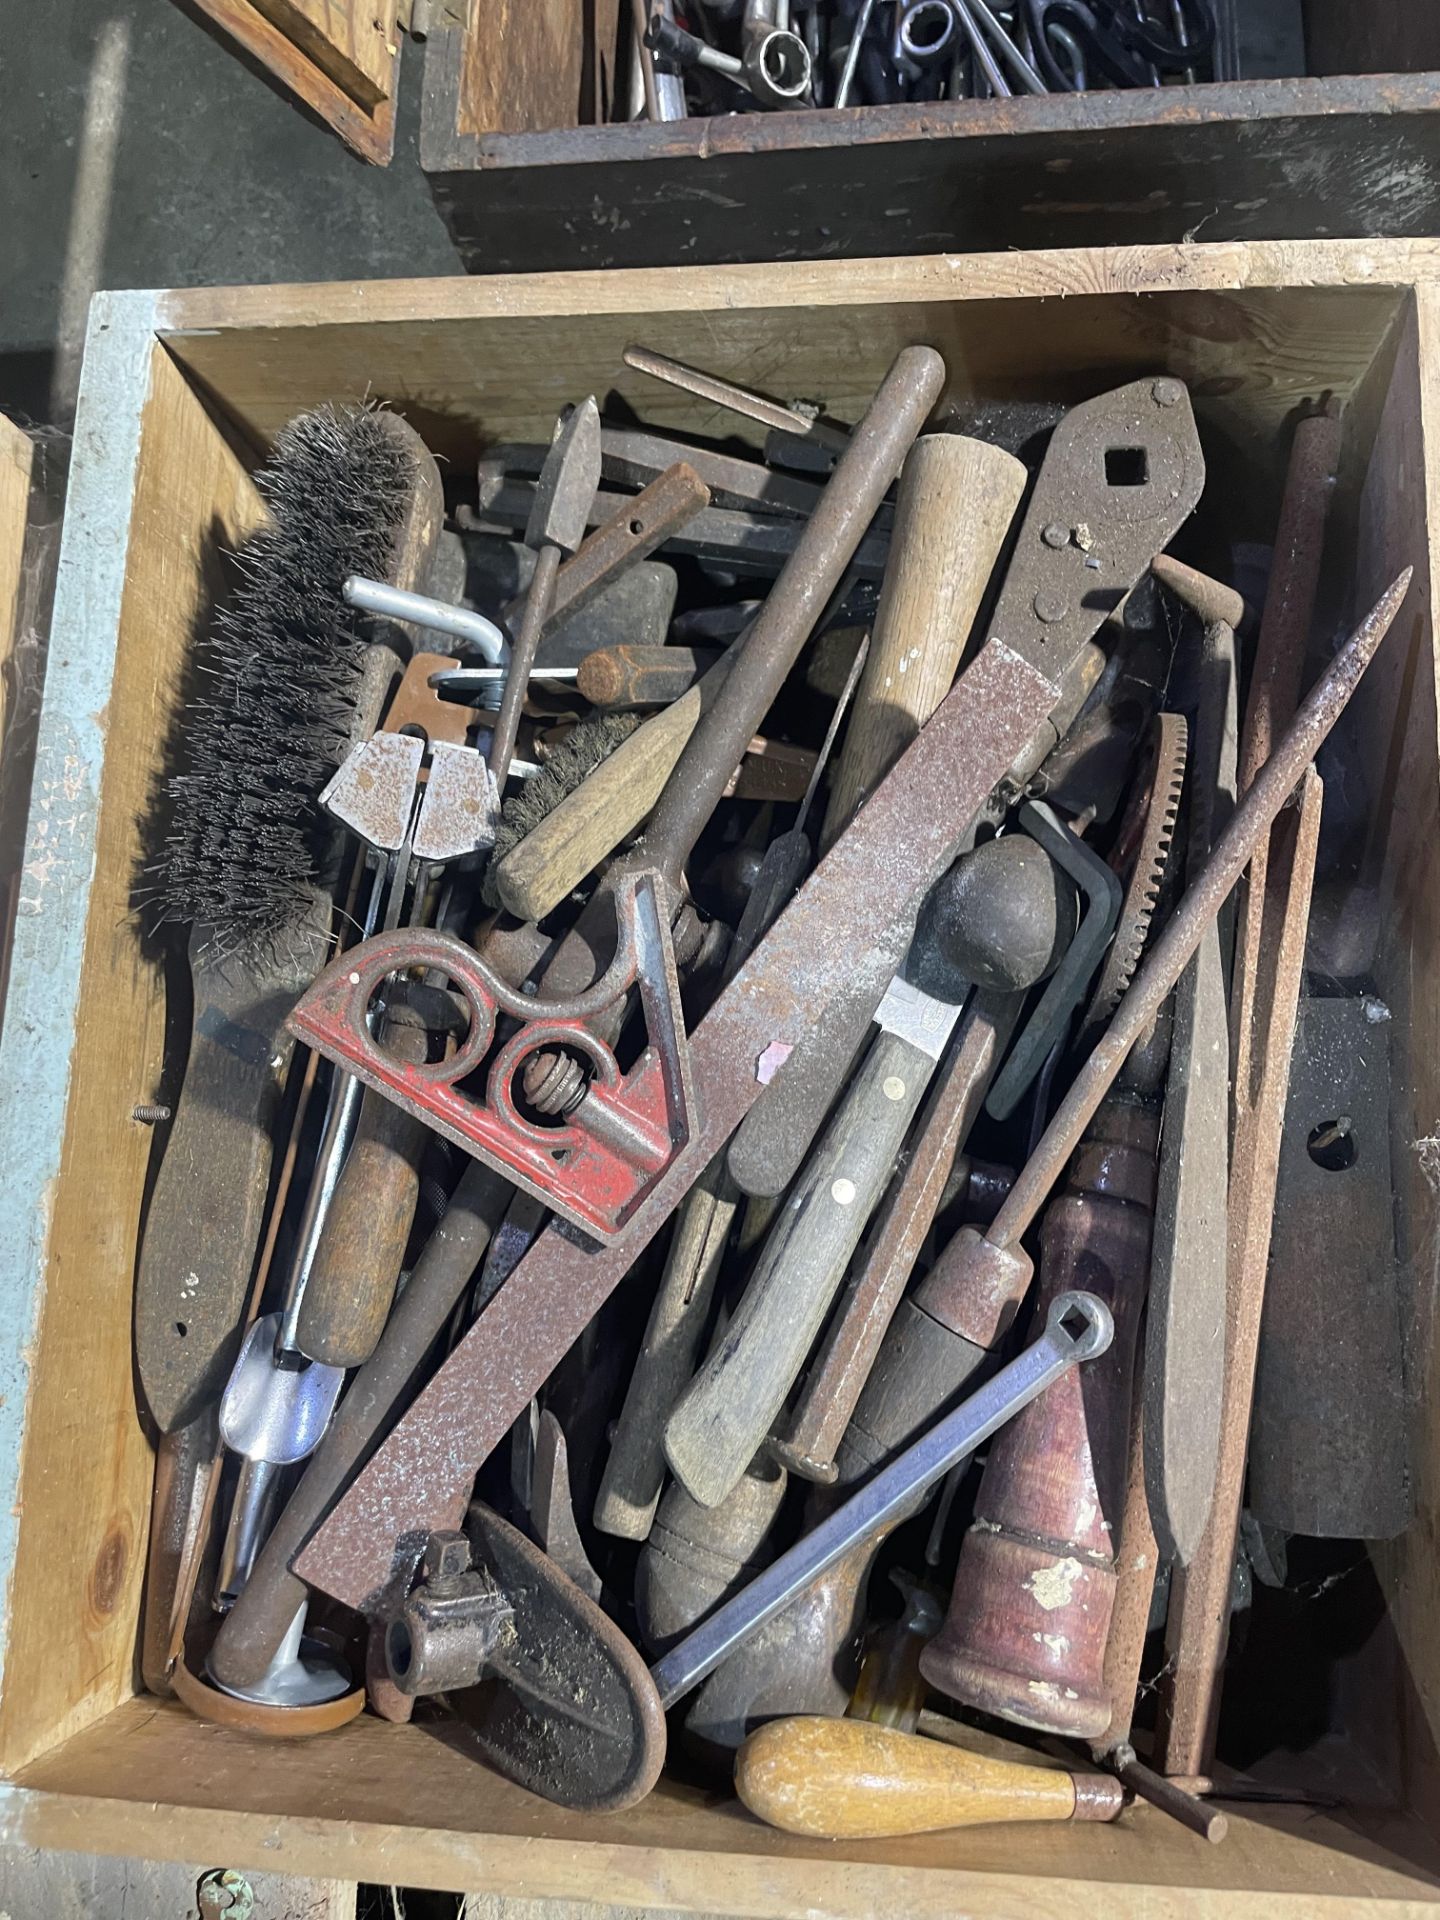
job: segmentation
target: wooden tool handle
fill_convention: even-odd
[[[413,1222],[419,1188],[419,1165],[429,1136],[425,1124],[371,1088],[365,1094],[351,1147],[337,1183],[301,1299],[296,1322],[296,1346],[312,1360],[345,1369],[362,1365],[372,1353],[388,1318]],[[424,1063],[427,1037],[419,1027],[391,1025],[386,1049],[410,1064]]]
[[[878,1203],[934,1067],[932,1059],[897,1034],[878,1032],[848,1093],[783,1206],[725,1335],[678,1403],[665,1429],[665,1453],[678,1479],[702,1505],[715,1505],[734,1486],[763,1442],[802,1366],[873,1210]]]
[[[282,1028],[288,1007],[322,961],[323,943],[317,929],[295,933],[295,970],[265,978],[251,963],[207,963],[200,953],[204,935],[194,937],[194,1026],[181,1096],[150,1201],[136,1280],[135,1319],[136,1358],[145,1399],[162,1434],[187,1425],[221,1392],[239,1346],[240,1322],[263,1222],[280,1088],[294,1046]]]
[[[579,663],[577,689],[584,699],[604,711],[666,706],[683,696],[719,656],[718,651],[666,645],[622,645],[594,650]]]
[[[550,913],[651,811],[702,713],[702,693],[698,685],[640,726],[570,794],[548,816],[498,862],[494,871],[494,889],[504,908],[521,920],[540,920]]]
[[[739,1195],[728,1174],[722,1152],[692,1190],[678,1214],[665,1269],[615,1431],[593,1516],[597,1529],[622,1538],[644,1540],[649,1535],[665,1479],[663,1428],[678,1398],[691,1379],[705,1333]]]
[[[818,850],[824,856],[948,692],[1026,482],[1026,470],[1016,458],[988,444],[955,435],[925,435],[914,443],[903,465],[888,567],[874,629],[832,783]],[[852,1052],[822,1026],[755,1105],[738,1130],[730,1152],[730,1170],[743,1191],[778,1192],[794,1175],[849,1068]]]
[[[1080,1285],[1106,1301],[1116,1322],[1111,1349],[1084,1380],[1063,1376],[993,1441],[977,1498],[974,1524],[963,1543],[946,1624],[920,1657],[924,1677],[954,1699],[1018,1723],[1076,1737],[1095,1738],[1104,1732],[1112,1712],[1103,1669],[1116,1585],[1114,1565],[1125,1498],[1135,1346],[1149,1268],[1156,1118],[1148,1109],[1111,1101],[1102,1106],[1072,1165],[1072,1191],[1051,1202],[1041,1232],[1040,1313],[1060,1293]]]
[[[1077,1795],[1077,1779],[1066,1770],[1023,1766],[955,1748],[938,1741],[856,1720],[808,1718],[774,1720],[750,1735],[736,1757],[735,1782],[739,1798],[754,1815],[785,1831],[819,1838],[878,1838],[1000,1822],[1065,1821],[1078,1817],[1113,1818],[1124,1797],[1119,1784],[1105,1776],[1083,1776],[1084,1792]]]
[[[543,631],[547,635],[578,617],[593,600],[653,552],[710,503],[710,490],[689,464],[679,460],[633,497],[609,520],[592,531],[575,554],[561,564]],[[503,610],[503,618],[513,622],[523,606],[523,596],[516,596]]]
[[[950,689],[989,579],[1027,482],[1025,465],[1001,448],[960,435],[928,434],[915,441],[901,472],[891,551],[869,653],[833,781],[820,844],[823,856]]]

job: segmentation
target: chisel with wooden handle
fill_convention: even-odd
[[[624,1538],[645,1540],[655,1517],[665,1479],[663,1425],[692,1376],[711,1314],[715,1293],[740,1196],[720,1152],[690,1192],[678,1214],[663,1274],[616,1429],[593,1516],[597,1528]],[[864,639],[839,697],[807,792],[791,829],[770,842],[749,895],[726,960],[727,977],[732,979],[789,900],[811,863],[812,851],[807,831],[808,815],[866,657],[868,641]]]
[[[1012,1763],[864,1721],[818,1717],[773,1720],[750,1735],[736,1757],[735,1782],[738,1796],[749,1811],[772,1826],[793,1833],[829,1839],[879,1838],[994,1823],[1114,1820],[1124,1805],[1124,1788],[1112,1775]]]

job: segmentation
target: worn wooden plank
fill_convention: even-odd
[[[1440,68],[1440,18],[1433,6],[1414,0],[1369,0],[1361,7],[1352,0],[1305,0],[1305,35],[1308,72],[1317,75],[1416,72]]]
[[[394,97],[399,53],[399,0],[255,0],[260,11],[295,45],[296,49],[364,108]]]
[[[740,269],[587,274],[404,283],[388,288],[295,290],[277,315],[262,290],[170,295],[163,314],[171,349],[261,444],[295,411],[320,399],[374,395],[394,401],[442,454],[468,460],[479,440],[535,437],[560,403],[583,391],[617,392],[658,426],[698,432],[743,433],[748,425],[622,366],[621,355],[632,339],[785,396],[822,400],[840,419],[857,417],[899,347],[922,338],[939,348],[951,368],[951,398],[1033,395],[1036,368],[1044,366],[1047,396],[1073,400],[1161,364],[1190,381],[1211,427],[1269,458],[1269,442],[1292,407],[1321,384],[1346,393],[1368,368],[1401,300],[1394,277],[1428,270],[1439,256],[1419,242],[1420,251],[1213,248],[1113,254],[1083,250],[1037,259],[1014,255]],[[256,325],[271,339],[284,329],[286,351],[257,353]],[[534,323],[544,315],[545,352],[536,354]],[[1120,302],[1099,296],[1122,291],[1154,296]]]
[[[0,1049],[0,1152],[15,1204],[0,1210],[4,1408],[0,1542],[27,1577],[9,1582],[4,1688],[0,1695],[0,1764],[11,1767],[129,1697],[152,1462],[132,1389],[130,1307],[141,1200],[153,1136],[130,1118],[134,1102],[152,1097],[161,1063],[166,1005],[157,966],[143,951],[131,894],[145,852],[139,823],[152,808],[158,745],[170,724],[180,668],[217,583],[218,546],[233,546],[257,521],[260,503],[243,464],[146,327],[151,306],[132,297],[94,316],[76,430],[88,458],[77,467],[62,552],[32,817],[17,920],[11,1004]],[[130,543],[100,533],[128,504]],[[55,1631],[58,1594],[70,1600],[65,1632]],[[142,430],[133,394],[148,390]]]
[[[1429,232],[1440,176],[1440,74],[1339,77],[796,113],[747,115],[541,132],[466,132],[457,116],[456,70],[467,54],[462,34],[434,32],[427,46],[421,160],[458,250],[470,272],[806,259],[1009,248],[1045,250],[1082,243],[1103,247],[1311,235],[1402,236]]]
[[[17,761],[22,750],[16,721],[22,676],[28,671],[22,637],[25,561],[35,449],[32,438],[4,416],[0,416],[0,1020],[3,1016],[19,865],[11,852],[16,836],[22,833],[28,789],[28,769],[22,779]]]
[[[1373,940],[1376,988],[1393,1012],[1392,1153],[1400,1243],[1411,1255],[1405,1351],[1417,1513],[1433,1516],[1440,1501],[1440,1021],[1440,841],[1433,830],[1440,793],[1440,589],[1433,560],[1440,534],[1440,297],[1422,288],[1401,335],[1360,498],[1356,529],[1355,608],[1382,577],[1414,563],[1416,578],[1397,634],[1356,708],[1357,746],[1371,772],[1372,841],[1347,918],[1360,930],[1401,925],[1405,938]],[[1400,1539],[1371,1548],[1404,1660],[1398,1697],[1377,1702],[1372,1745],[1393,1748],[1395,1728],[1403,1727],[1408,1789],[1415,1804],[1440,1821],[1440,1573],[1431,1526],[1421,1519]]]
[[[1439,1900],[1434,1838],[1419,1826],[1376,1821],[1364,1836],[1305,1807],[1234,1816],[1225,1846],[1206,1848],[1156,1810],[1140,1806],[1114,1827],[1060,1825],[1027,1830],[1022,1848],[1003,1826],[882,1841],[813,1841],[779,1833],[750,1818],[732,1797],[669,1781],[622,1817],[576,1813],[545,1803],[493,1774],[458,1743],[417,1725],[399,1727],[364,1716],[336,1735],[309,1742],[268,1742],[200,1724],[178,1706],[137,1700],[29,1769],[0,1798],[0,1842],[225,1859],[230,1864],[414,1887],[476,1888],[522,1900],[596,1901],[627,1909],[754,1915],[759,1920],[871,1920],[883,1912],[920,1920],[1068,1920],[1099,1912],[1125,1920],[1432,1920]]]
[[[179,0],[182,5],[235,44],[248,59],[324,121],[361,157],[375,164],[387,164],[393,151],[400,39],[395,25],[398,0],[379,0],[374,9],[358,0]],[[328,20],[342,21],[353,12],[357,23],[340,41],[329,41],[316,27]],[[365,44],[364,21],[376,21],[375,44]],[[364,78],[354,62],[363,57],[372,75]],[[376,78],[382,52],[389,69]],[[308,35],[309,45],[296,41],[296,32]],[[336,78],[338,71],[348,71],[348,80]]]
[[[24,550],[35,449],[31,436],[0,414],[0,752],[11,702],[8,691],[19,617]]]
[[[0,1848],[0,1920],[120,1920],[200,1920],[199,1890],[205,1877],[217,1871],[212,1863],[173,1863],[82,1853],[52,1852],[31,1848]],[[297,1877],[289,1874],[251,1872],[243,1876],[253,1898],[254,1920],[356,1920],[357,1889],[354,1883]]]
[[[470,136],[572,129],[579,123],[587,62],[586,8],[582,0],[487,0],[471,30],[454,34],[462,53],[455,123],[459,132]]]

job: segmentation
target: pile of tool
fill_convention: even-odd
[[[144,1226],[135,1305],[138,1373],[160,1439],[143,1654],[147,1684],[215,1722],[287,1736],[336,1728],[358,1712],[459,1716],[478,1755],[538,1794],[592,1810],[625,1807],[654,1785],[671,1735],[679,1767],[721,1763],[762,1817],[806,1833],[894,1833],[981,1819],[1114,1818],[1131,1787],[1215,1838],[1224,1818],[1200,1799],[1213,1748],[1285,1099],[1321,806],[1314,761],[1406,595],[1403,575],[1300,696],[1340,420],[1326,407],[1300,423],[1237,744],[1241,595],[1166,556],[1202,498],[1205,463],[1187,388],[1156,375],[1070,407],[985,408],[929,426],[947,385],[939,354],[909,346],[853,427],[634,347],[626,364],[743,425],[745,439],[679,443],[578,400],[546,444],[493,446],[447,504],[434,459],[398,414],[327,408],[291,423],[259,478],[270,513],[198,658],[146,891],[193,1031]],[[1147,1632],[1168,1605],[1168,1681],[1148,1766],[1130,1742]],[[1304,1464],[1272,1418],[1263,1471],[1291,1496]],[[1349,1114],[1311,1155],[1342,1157]]]
[[[1093,89],[1140,88],[1238,78],[1234,0],[755,0],[753,0],[633,0],[638,49],[630,116],[661,120],[730,112],[1083,92]]]

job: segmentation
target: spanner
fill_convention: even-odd
[[[1066,1292],[1053,1301],[1042,1336],[889,1463],[823,1521],[696,1628],[649,1670],[663,1706],[668,1709],[842,1556],[922,1495],[1072,1366],[1106,1352],[1113,1336],[1112,1315],[1101,1300],[1085,1292]]]

